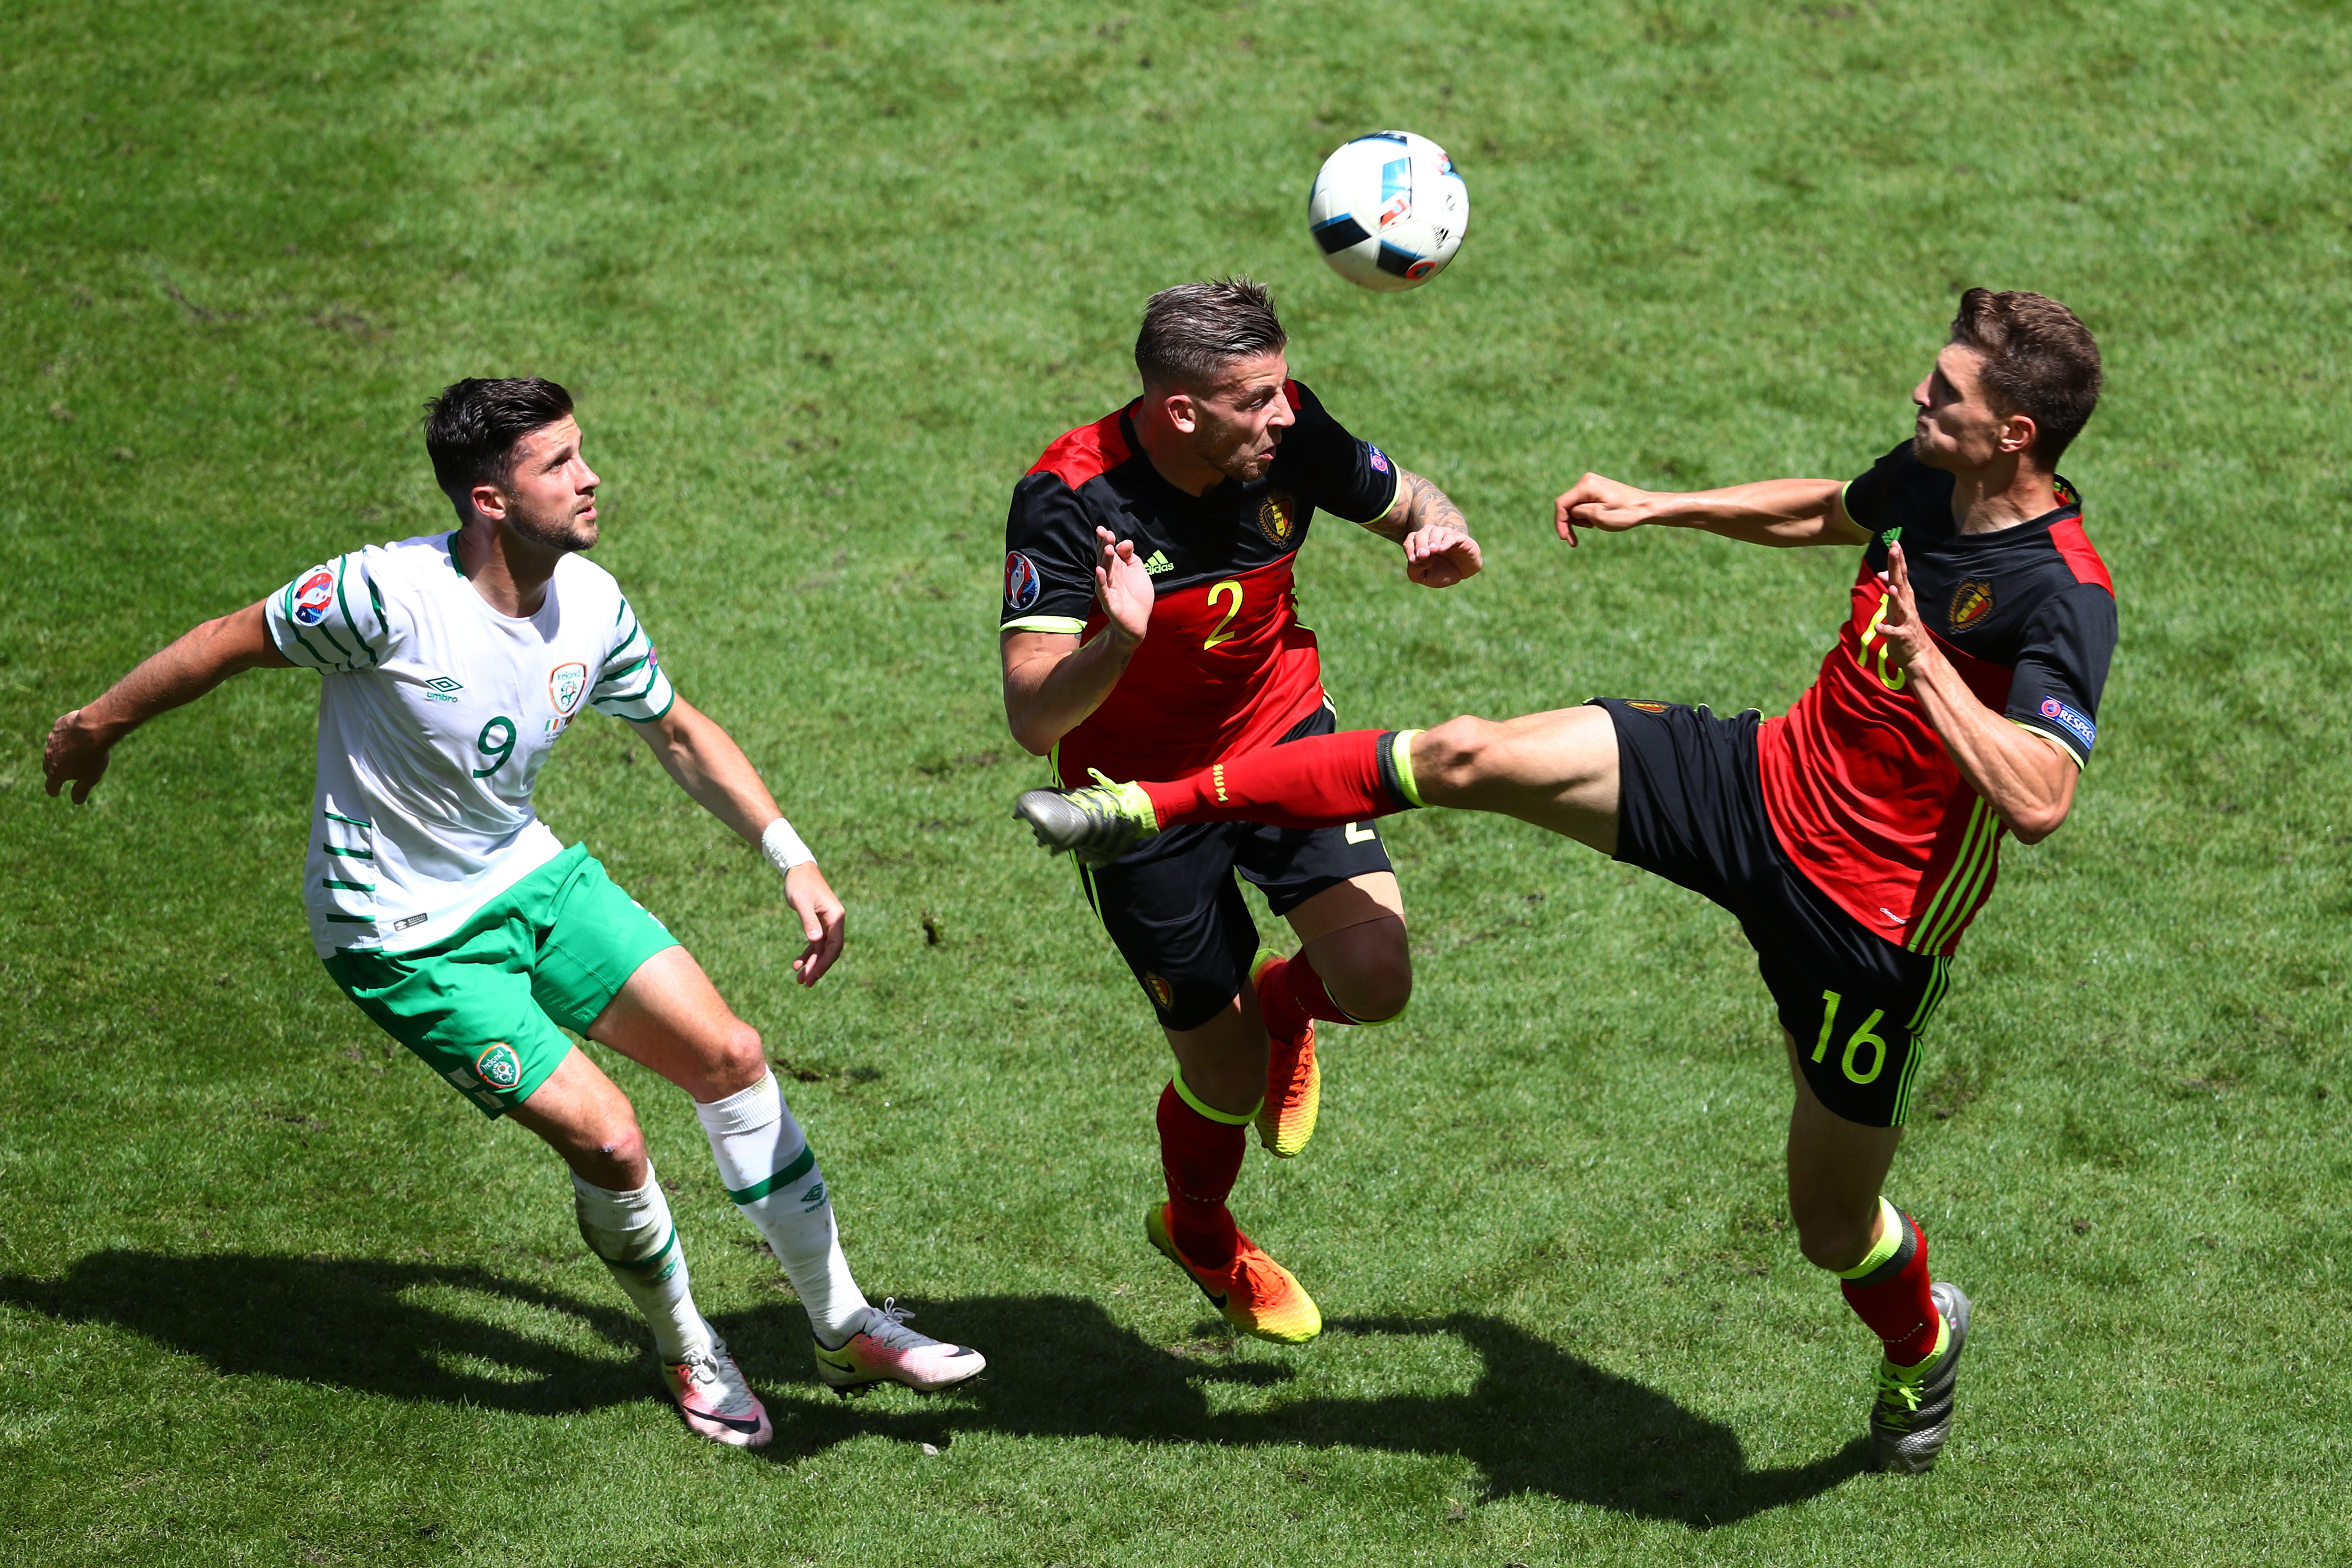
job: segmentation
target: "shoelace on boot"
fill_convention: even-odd
[[[895,1297],[890,1297],[878,1308],[869,1309],[874,1314],[865,1331],[867,1336],[890,1348],[902,1350],[917,1348],[935,1342],[905,1325],[914,1314],[910,1310],[898,1305]]]
[[[1916,1378],[1906,1378],[1900,1375],[1886,1363],[1883,1362],[1876,1373],[1877,1390],[1876,1402],[1883,1411],[1893,1413],[1898,1408],[1903,1415],[1916,1414],[1930,1364],[1923,1363]]]

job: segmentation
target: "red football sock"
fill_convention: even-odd
[[[1240,821],[1288,828],[1318,828],[1360,821],[1412,808],[1412,803],[1394,778],[1393,763],[1383,757],[1384,743],[1394,731],[1361,731],[1307,737],[1245,753],[1172,782],[1143,782],[1162,829],[1188,822]]]
[[[1888,1361],[1902,1366],[1915,1365],[1934,1351],[1939,1333],[1938,1311],[1929,1292],[1928,1249],[1924,1232],[1912,1217],[1889,1205],[1885,1206],[1895,1241],[1895,1248],[1875,1264],[1870,1261],[1842,1282],[1842,1291],[1852,1309],[1883,1341]]]
[[[1303,951],[1267,968],[1257,992],[1269,1034],[1280,1039],[1294,1037],[1301,1031],[1308,1019],[1351,1024],[1356,1022],[1330,998],[1324,983]]]
[[[1225,1203],[1242,1167],[1245,1145],[1244,1126],[1213,1121],[1186,1102],[1171,1080],[1160,1097],[1157,1118],[1169,1199],[1169,1226],[1172,1239],[1188,1259],[1203,1268],[1221,1268],[1233,1263],[1238,1230]]]

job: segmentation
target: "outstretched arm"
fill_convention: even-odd
[[[1981,703],[1936,643],[1917,612],[1901,545],[1889,546],[1887,580],[1894,601],[1879,628],[1891,660],[1904,670],[1934,730],[1967,782],[1986,799],[2020,843],[2033,844],[2053,833],[2069,814],[2079,774],[2078,765],[2055,741],[2014,723]]]
[[[1432,480],[1400,468],[1397,493],[1391,507],[1381,517],[1363,525],[1370,531],[1400,544],[1404,549],[1408,579],[1423,586],[1449,587],[1477,573],[1484,565],[1479,547],[1470,534],[1463,512]]]
[[[783,817],[755,768],[722,727],[679,697],[661,718],[633,725],[677,784],[698,804],[751,843],[761,847],[771,826]],[[839,956],[845,942],[844,909],[813,860],[802,860],[784,873],[786,902],[801,917],[807,946],[792,966],[800,984],[812,986]]]
[[[85,802],[106,771],[113,746],[131,731],[155,716],[196,700],[236,674],[253,668],[293,668],[268,637],[263,604],[257,604],[198,626],[141,663],[95,701],[58,717],[45,743],[44,768],[47,792],[54,797],[70,782],[74,804]]]
[[[1043,756],[1095,710],[1108,695],[1145,638],[1156,593],[1144,563],[1136,557],[1132,541],[1118,541],[1108,531],[1097,528],[1097,597],[1109,621],[1094,638],[1082,644],[1076,634],[1015,630],[1002,637],[1003,691],[1011,733],[1025,750]]]
[[[1804,479],[1766,480],[1701,492],[1650,492],[1589,472],[1556,500],[1555,521],[1558,536],[1574,546],[1578,526],[1619,532],[1645,524],[1696,528],[1749,543],[1780,547],[1867,543],[1871,536],[1843,511],[1841,481]]]

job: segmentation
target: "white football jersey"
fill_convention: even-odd
[[[520,619],[499,614],[467,581],[454,553],[455,532],[368,547],[306,571],[266,602],[268,630],[280,651],[296,663],[322,671],[312,833],[305,876],[305,900],[320,956],[352,947],[398,953],[442,941],[489,900],[556,856],[562,847],[532,810],[531,786],[555,740],[587,704],[632,721],[659,719],[676,700],[656,652],[612,575],[576,553],[560,560],[537,614]]]

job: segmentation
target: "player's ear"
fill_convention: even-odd
[[[2020,411],[2002,419],[2000,431],[2000,450],[2005,455],[2030,451],[2038,434],[2037,426],[2030,415]]]
[[[507,511],[506,499],[499,488],[490,485],[477,485],[470,489],[459,508],[462,514],[469,504],[473,512],[493,521],[503,520]]]
[[[1163,407],[1172,426],[1182,433],[1191,434],[1198,428],[1199,421],[1198,408],[1190,394],[1180,389],[1164,394],[1162,397]]]

